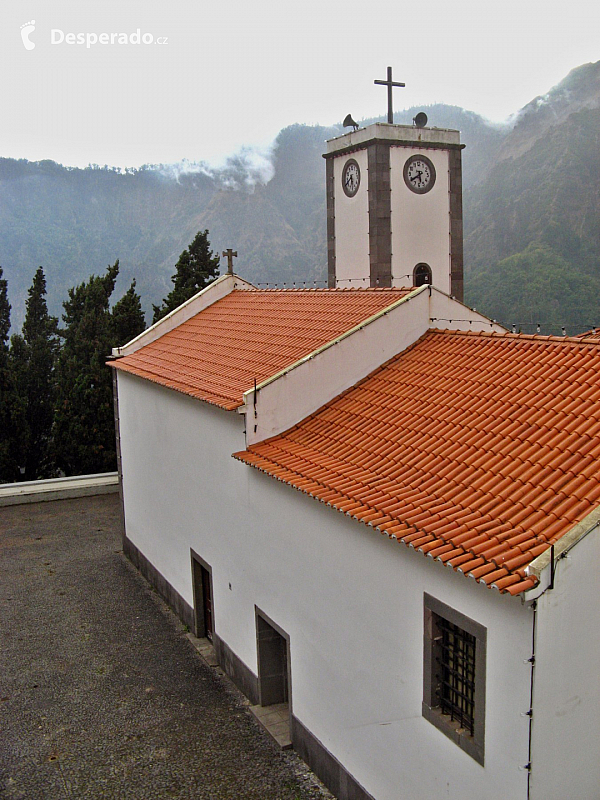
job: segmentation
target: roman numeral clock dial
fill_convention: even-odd
[[[359,189],[360,183],[360,169],[356,159],[349,159],[344,166],[342,174],[342,185],[344,193],[349,197],[354,197]]]
[[[410,156],[405,163],[403,173],[405,182],[410,190],[418,194],[423,194],[431,190],[435,184],[436,174],[434,166],[430,159],[422,155]]]

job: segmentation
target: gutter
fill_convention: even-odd
[[[523,601],[532,601],[539,597],[549,589],[553,588],[556,562],[560,559],[565,558],[573,547],[588,535],[600,527],[600,506],[593,510],[581,521],[575,525],[555,543],[546,550],[525,568],[526,575],[534,577],[538,580],[538,584],[532,589],[523,594]]]

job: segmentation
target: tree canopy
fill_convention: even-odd
[[[139,296],[135,293],[135,281],[121,300],[110,310],[110,300],[119,270],[119,260],[101,276],[92,275],[88,281],[69,290],[69,298],[64,304],[64,341],[57,363],[57,397],[53,433],[57,464],[67,475],[97,473],[116,469],[116,455],[111,370],[105,365],[113,346],[124,343],[140,333],[145,327]]]
[[[116,462],[111,370],[106,363],[113,347],[125,344],[144,330],[145,322],[135,281],[111,310],[110,301],[119,271],[117,260],[102,276],[92,275],[89,280],[69,290],[68,299],[64,304],[64,329],[59,330],[57,319],[49,314],[46,301],[46,281],[43,268],[38,267],[29,290],[22,333],[12,334],[9,347],[10,313],[6,284],[0,267],[0,482],[47,478],[62,474],[73,475],[115,470]]]
[[[113,346],[122,346],[140,334],[145,328],[145,320],[140,298],[136,291],[136,281],[134,279],[126,293],[123,296],[114,306],[112,310],[112,338]]]
[[[514,325],[523,333],[535,333],[537,324],[541,324],[543,334],[560,334],[564,325],[568,334],[576,334],[600,324],[600,280],[577,269],[544,243],[532,243],[523,251],[500,261],[481,272],[467,282],[466,302],[485,314],[497,319],[507,327]]]
[[[32,285],[29,290],[22,336],[14,335],[11,340],[11,357],[18,393],[23,411],[21,434],[20,462],[24,470],[25,481],[51,477],[55,472],[54,461],[51,444],[51,432],[53,419],[55,394],[54,367],[59,344],[57,319],[49,315],[46,302],[46,282],[43,269],[39,267],[35,274]]]
[[[3,271],[0,266],[0,480],[13,481],[17,479],[19,471],[17,447],[19,442],[18,432],[16,423],[20,415],[20,410],[13,372],[11,368],[9,347],[8,342],[10,327],[10,313],[11,307],[8,301],[7,286],[7,281],[2,278]]]
[[[176,272],[172,279],[174,288],[163,301],[161,306],[153,305],[154,314],[153,323],[158,321],[216,279],[219,274],[219,255],[214,255],[210,247],[208,237],[208,230],[198,232],[188,248],[182,252],[175,266]]]

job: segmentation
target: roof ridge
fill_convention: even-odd
[[[280,292],[283,293],[301,293],[305,292],[318,293],[355,293],[366,292],[370,293],[379,292],[412,292],[416,287],[403,286],[401,287],[336,287],[332,288],[328,287],[310,287],[306,286],[300,287],[283,287],[263,288],[258,285],[255,289],[245,288],[237,288],[232,291],[239,292],[257,293],[255,292],[274,293]]]
[[[583,334],[568,336],[518,333],[494,331],[460,330],[456,329],[434,328],[430,328],[428,332],[438,334],[472,336],[505,339],[521,341],[525,340],[540,341],[540,342],[547,341],[573,344],[577,345],[586,344],[600,345],[600,338],[582,338]]]

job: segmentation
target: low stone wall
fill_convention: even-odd
[[[0,484],[0,506],[21,504],[111,493],[119,492],[119,481],[117,472],[106,473],[8,484]]]

